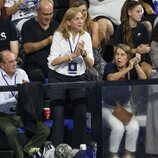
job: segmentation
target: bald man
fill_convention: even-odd
[[[50,129],[41,122],[39,121],[38,120],[36,133],[31,133],[34,135],[33,136],[25,145],[23,149],[21,142],[17,132],[17,128],[22,126],[22,123],[20,117],[16,115],[14,111],[12,110],[14,109],[17,102],[17,92],[13,91],[9,91],[7,92],[0,92],[0,130],[4,133],[6,137],[8,142],[13,150],[16,158],[24,158],[24,152],[28,155],[32,154],[32,155],[37,153],[31,149],[40,148],[41,148],[44,142],[50,133]],[[0,52],[0,85],[6,86],[9,85],[14,85],[21,84],[25,82],[29,82],[28,76],[27,75],[24,70],[16,68],[17,64],[15,56],[12,52],[8,50],[5,50]]]
[[[54,4],[52,0],[41,0],[37,8],[37,17],[31,19],[24,23],[21,33],[22,37],[23,45],[25,53],[25,57],[24,66],[27,73],[31,81],[39,81],[43,83],[48,76],[48,72],[47,59],[48,56],[50,51],[50,47],[52,42],[53,34],[57,27],[58,27],[58,23],[52,20],[53,16],[54,8]]]

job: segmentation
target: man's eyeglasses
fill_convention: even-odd
[[[42,13],[41,12],[42,16],[46,17],[49,16],[53,16],[53,13]]]

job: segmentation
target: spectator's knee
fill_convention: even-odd
[[[50,128],[46,126],[44,129],[44,131],[45,135],[49,136],[51,132],[50,133]]]
[[[5,132],[7,137],[15,137],[13,136],[17,135],[17,128],[15,127],[7,127],[6,131]]]
[[[112,132],[114,132],[118,134],[119,135],[123,135],[123,134],[125,130],[124,126],[123,125],[120,125],[116,126],[112,128]]]
[[[139,131],[139,126],[138,122],[134,122],[136,123],[132,124],[132,128],[131,126],[130,131],[132,133],[138,133]]]

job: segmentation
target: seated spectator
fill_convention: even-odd
[[[9,20],[5,20],[0,18],[0,51],[7,49],[8,49],[12,52],[13,52],[16,58],[18,57],[19,46],[18,41],[17,33],[15,27]]]
[[[36,16],[36,9],[38,2],[38,0],[30,0],[32,1],[28,0],[5,0],[4,6],[6,9],[7,14],[11,16],[11,19],[20,33],[22,26],[24,23],[26,21]]]
[[[158,152],[157,148],[158,144],[157,137],[158,133],[157,122],[158,117],[157,119],[158,105],[158,101],[157,97],[158,89],[157,85],[153,84],[152,84],[149,86],[150,90],[148,94],[148,97],[149,95],[151,99],[150,100],[148,103],[147,110],[147,116],[146,133],[146,152],[147,154],[151,154],[150,156],[148,155],[149,158],[154,158],[158,157]],[[152,69],[153,69],[151,77],[153,79],[157,79],[158,77],[158,22],[153,30],[152,35],[151,50],[150,54],[152,62]]]
[[[109,149],[111,153],[111,157],[114,158],[118,158],[118,152],[121,141],[123,137],[124,132],[126,131],[125,144],[125,152],[123,158],[132,158],[132,153],[136,152],[136,147],[139,130],[139,125],[137,121],[134,116],[125,124],[119,120],[116,116],[113,115],[114,110],[117,104],[119,104],[124,107],[127,111],[132,112],[133,112],[133,109],[130,103],[130,98],[129,87],[127,86],[118,86],[120,87],[107,88],[105,94],[109,95],[104,97],[103,98],[105,106],[103,110],[103,118],[108,124],[111,130],[110,137],[110,142]],[[114,58],[113,62],[107,63],[105,67],[103,79],[104,80],[112,81],[117,80],[128,80],[141,79],[145,79],[147,78],[145,74],[141,68],[139,64],[141,58],[140,54],[136,54],[136,57],[133,58],[132,51],[129,46],[128,46],[124,44],[118,44],[115,50],[114,54]]]
[[[90,17],[88,11],[88,4],[83,0],[78,0],[72,5],[75,7],[79,7],[79,8],[83,15],[84,19],[84,27],[85,31],[89,32],[91,36],[92,40],[93,52],[94,58],[95,60],[93,68],[87,68],[86,72],[88,80],[102,80],[103,73],[106,62],[104,60],[101,55],[101,52],[102,50],[100,46],[99,33],[99,27],[98,23],[90,19]]]
[[[53,14],[53,8],[54,4],[53,1],[49,0],[41,0],[37,8],[37,17],[33,18],[24,23],[21,33],[22,37],[23,46],[25,53],[24,68],[26,71],[31,81],[39,81],[43,83],[45,82],[45,78],[48,78],[48,71],[47,58],[49,54],[53,36],[53,34],[56,29],[58,25],[58,23],[52,20]]]
[[[109,40],[111,35],[113,35],[114,31],[114,27],[120,24],[120,11],[122,6],[125,1],[126,0],[93,0],[89,0],[90,5],[89,7],[89,11],[91,18],[97,21],[99,25],[100,29],[100,41],[103,40],[104,40],[104,45],[103,49],[107,44],[107,43]]]
[[[149,21],[147,17],[144,16],[145,13],[146,15],[146,7],[145,9],[146,5],[146,2],[145,4],[143,0],[134,0],[140,3],[142,7],[142,14],[143,14],[141,19],[141,23],[144,24],[144,27],[145,25],[148,31],[150,37],[151,35],[152,29],[152,25],[150,21]],[[126,0],[123,6],[122,7],[121,12],[124,12],[122,13],[126,12],[126,10],[127,6],[125,5],[127,5],[129,0]],[[125,17],[121,17],[122,19]]]
[[[152,25],[153,28],[155,24],[154,25],[156,18],[157,20],[157,16],[156,13],[154,9],[155,9],[154,6],[153,2],[155,1],[149,0],[139,0],[139,1],[143,7],[144,9],[144,18],[145,16],[144,20],[146,20],[150,21],[150,22]]]
[[[83,30],[84,19],[78,7],[73,7],[67,10],[59,27],[55,33],[53,39],[49,57],[48,58],[48,65],[50,70],[49,73],[48,82],[51,83],[70,82],[85,81],[85,73],[86,67],[92,67],[94,63],[91,38],[89,34]],[[67,89],[58,89],[51,91],[50,95],[51,101],[52,110],[53,124],[51,139],[55,147],[60,144],[64,142],[64,108],[66,108],[65,99],[67,97],[69,97],[72,106],[73,116],[73,123],[72,144],[71,144],[73,148],[79,148],[79,145],[85,143],[86,121],[86,88],[79,88]]]
[[[157,73],[158,68],[157,70],[158,66],[158,25],[157,23],[152,32],[151,41],[151,50],[150,55],[152,63],[152,69],[154,69]]]
[[[155,155],[150,157],[156,157],[158,156],[158,152],[156,146],[157,148],[158,143],[155,140],[157,133],[157,128],[156,124],[157,116],[157,99],[158,98],[154,97],[153,98],[148,104],[147,112],[148,120],[147,118],[146,135],[147,133],[146,140],[146,152],[149,154]],[[151,43],[151,50],[150,54],[152,62],[152,69],[153,69],[151,77],[153,79],[157,79],[158,77],[158,25],[157,23],[153,30],[152,34]],[[147,94],[151,96],[156,94],[157,92],[157,86],[153,85],[150,85],[150,94]]]
[[[157,17],[157,16],[152,8],[148,3],[144,2],[144,0],[134,0],[140,3],[142,5],[143,9],[143,15],[141,19],[141,23],[143,23],[146,27],[148,31],[149,35],[150,36],[151,36],[152,30],[152,28],[154,24],[154,22]],[[126,5],[123,6],[126,8]],[[126,0],[127,2],[129,1],[127,0]]]
[[[15,91],[9,91],[7,92],[0,92],[0,101],[1,99],[0,106],[0,129],[6,136],[7,140],[14,152],[16,158],[24,158],[24,152],[29,155],[31,154],[32,148],[41,148],[44,142],[48,136],[50,132],[48,127],[43,124],[42,122],[38,122],[37,126],[37,130],[33,137],[27,142],[23,150],[20,139],[18,135],[17,130],[18,127],[22,127],[22,123],[20,117],[11,110],[15,109],[17,102],[18,93]],[[20,69],[17,69],[16,65],[17,67],[16,59],[13,53],[8,50],[5,50],[0,52],[0,68],[1,66],[0,73],[0,85],[4,86],[21,84],[25,82],[29,82],[28,76],[27,75],[24,70]]]
[[[128,45],[132,48],[133,54],[137,53],[141,54],[141,66],[143,70],[146,74],[149,79],[151,72],[151,63],[149,55],[150,49],[150,45],[149,47],[150,42],[150,38],[146,27],[142,24],[140,22],[143,14],[142,9],[142,7],[140,3],[136,1],[126,1],[123,6],[121,12],[121,23],[116,29],[114,34],[113,45],[116,46],[120,43],[123,43]]]

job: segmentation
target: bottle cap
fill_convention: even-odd
[[[80,149],[83,150],[87,150],[87,148],[86,144],[80,144]]]

